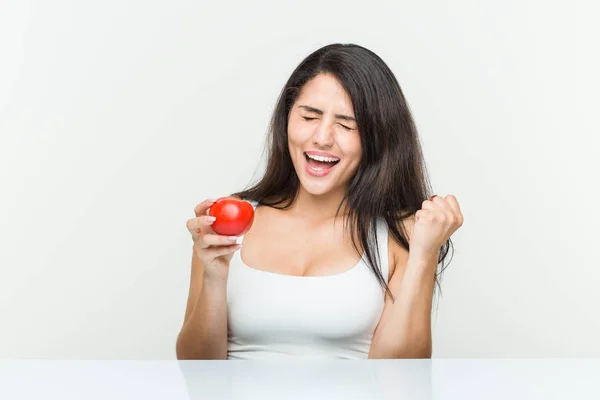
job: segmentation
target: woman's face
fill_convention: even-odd
[[[349,181],[358,168],[361,158],[361,144],[351,100],[349,96],[336,78],[327,74],[319,74],[305,84],[290,111],[288,122],[288,145],[293,164],[303,189],[311,195],[321,195],[345,191]]]

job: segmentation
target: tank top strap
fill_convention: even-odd
[[[379,255],[380,262],[381,272],[387,284],[389,278],[389,265],[388,242],[388,237],[389,235],[387,221],[383,218],[379,218],[377,222],[377,240]]]
[[[247,200],[245,201],[249,202],[253,207],[255,211],[258,205],[258,201],[252,200]]]

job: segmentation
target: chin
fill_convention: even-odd
[[[328,194],[334,191],[334,188],[329,185],[316,184],[312,183],[303,182],[301,181],[300,183],[302,187],[303,190],[307,193],[313,196],[323,196]]]
[[[315,196],[324,196],[338,191],[339,189],[338,185],[335,185],[336,181],[333,176],[328,177],[324,178],[317,178],[310,176],[300,175],[299,181],[302,188],[306,193]]]

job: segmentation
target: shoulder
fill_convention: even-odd
[[[245,201],[251,204],[252,204],[252,206],[256,208],[259,202],[256,201],[251,199],[245,198],[244,198],[238,194],[235,194],[227,196],[227,198],[233,199],[241,201]]]

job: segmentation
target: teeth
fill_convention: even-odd
[[[308,157],[317,161],[326,162],[335,162],[340,160],[338,158],[328,157],[316,155],[307,154]]]

